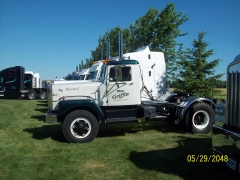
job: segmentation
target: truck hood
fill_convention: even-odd
[[[67,83],[53,84],[52,87],[52,94],[55,95],[57,95],[60,99],[64,94],[65,98],[67,96],[93,96],[93,94],[102,83],[100,82],[87,82],[83,83],[81,82],[78,82],[74,83]]]
[[[86,98],[84,97],[89,96],[95,99],[96,97],[95,98],[96,93],[95,93],[99,86],[103,83],[99,82],[87,82],[83,83],[79,82],[80,83],[68,83],[52,84],[52,85],[48,87],[48,106],[50,110],[56,110],[58,102],[59,102],[60,98],[65,97],[71,97],[71,99],[75,99],[74,98],[78,99],[82,97],[82,98]]]

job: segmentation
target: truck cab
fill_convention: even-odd
[[[224,162],[227,162],[227,166],[232,169],[238,173],[240,173],[240,55],[235,57],[233,62],[228,65],[227,70],[227,98],[226,102],[220,102],[217,106],[215,110],[215,123],[212,129],[212,150],[214,154],[219,155],[216,157],[224,157]]]
[[[42,82],[40,78],[40,74],[38,73],[34,73],[31,71],[26,71],[25,73],[25,69],[21,66],[17,66],[13,67],[7,68],[1,71],[0,72],[0,97],[11,98],[25,97],[28,99],[36,99],[37,96],[40,99],[46,99],[47,92],[47,89],[42,87]]]
[[[86,80],[87,75],[89,70],[89,68],[85,69],[82,69],[82,70],[78,72],[74,72],[71,74],[68,75],[63,79],[68,81],[75,80]],[[66,81],[61,81],[64,82]]]
[[[76,81],[70,84],[69,83],[53,84],[48,92],[48,104],[51,110],[56,110],[56,107],[58,107],[59,100],[64,96],[65,100],[73,98],[78,99],[90,97],[94,100],[97,105],[102,106],[108,106],[127,105],[140,104],[140,82],[139,63],[134,60],[130,60],[126,61],[116,61],[108,62],[102,66],[101,65],[102,70],[101,77],[99,77],[99,81],[90,81],[83,83]],[[95,70],[91,72],[96,72]]]
[[[101,61],[95,61],[91,67],[86,69],[83,69],[79,72],[75,72],[72,74],[68,74],[70,75],[66,76],[65,80],[61,81],[56,81],[56,80],[52,83],[54,84],[71,83],[76,83],[80,82],[83,83],[91,81],[98,81],[101,75],[102,65],[103,67],[103,62]],[[73,80],[75,81],[72,81]]]
[[[20,97],[21,96],[21,92],[20,92],[24,87],[24,68],[20,66],[17,66],[9,68],[0,71],[0,95],[1,97],[12,98]]]

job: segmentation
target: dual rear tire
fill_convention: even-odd
[[[205,134],[211,131],[212,126],[214,121],[214,112],[212,108],[209,104],[205,103],[196,103],[190,107],[186,113],[184,121],[184,124],[186,131],[191,133],[198,134]]]
[[[35,91],[30,91],[25,93],[25,97],[29,100],[33,100],[37,98],[37,97],[42,100],[45,99],[47,99],[47,92],[43,91],[40,91],[38,95]]]

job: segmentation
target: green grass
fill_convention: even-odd
[[[216,98],[218,102],[222,99],[225,99],[226,101],[226,95],[227,93],[225,88],[218,88],[216,89],[217,93],[214,94],[214,98]]]
[[[60,124],[53,125],[49,125],[43,122],[45,113],[47,109],[46,101],[12,100],[6,100],[0,99],[0,150],[1,154],[0,159],[1,164],[0,169],[0,179],[18,180],[54,179],[81,179],[85,180],[94,179],[125,179],[145,179],[166,179],[173,180],[184,179],[188,180],[197,179],[221,179],[224,177],[235,179],[240,178],[227,167],[225,163],[193,163],[187,162],[187,155],[211,155],[211,133],[203,135],[195,135],[187,134],[179,127],[162,122],[131,124],[111,125],[104,129],[101,127],[98,135],[92,142],[83,144],[71,144],[67,142],[62,133],[62,128]]]

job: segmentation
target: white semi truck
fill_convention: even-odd
[[[30,100],[38,98],[41,99],[46,99],[47,97],[47,88],[43,88],[42,86],[42,82],[40,78],[40,74],[38,73],[34,73],[31,71],[26,71],[25,73],[25,69],[21,66],[17,66],[13,67],[7,68],[1,71],[0,72],[0,97],[9,98],[25,97]]]
[[[215,112],[215,124],[213,124],[212,133],[212,150],[215,155],[217,162],[226,162],[227,166],[229,167],[238,173],[240,173],[240,54],[235,57],[234,61],[227,66],[227,101],[220,102],[217,106]]]
[[[215,104],[210,99],[194,96],[188,93],[176,92],[166,94],[165,63],[164,54],[160,52],[140,51],[136,52],[124,54],[120,60],[111,60],[101,61],[105,64],[101,68],[100,76],[98,80],[84,83],[77,82],[69,84],[68,83],[54,84],[48,88],[48,110],[45,121],[51,123],[62,122],[64,135],[69,142],[76,142],[80,143],[92,141],[97,136],[99,129],[99,122],[104,126],[110,123],[138,122],[138,118],[144,118],[148,121],[155,120],[174,120],[183,124],[186,130],[196,133],[208,133],[211,129],[214,118],[214,112]]]
[[[72,80],[86,80],[88,72],[89,72],[89,68],[85,68],[87,69],[83,69],[79,72],[73,72],[73,73],[68,75],[68,76],[65,77],[65,80],[71,81]]]
[[[75,83],[83,83],[91,81],[96,81],[100,78],[101,70],[103,65],[103,61],[95,61],[91,67],[86,69],[82,69],[80,72],[71,74],[66,77],[65,80],[61,81],[53,81],[53,84],[68,83],[68,84]]]

